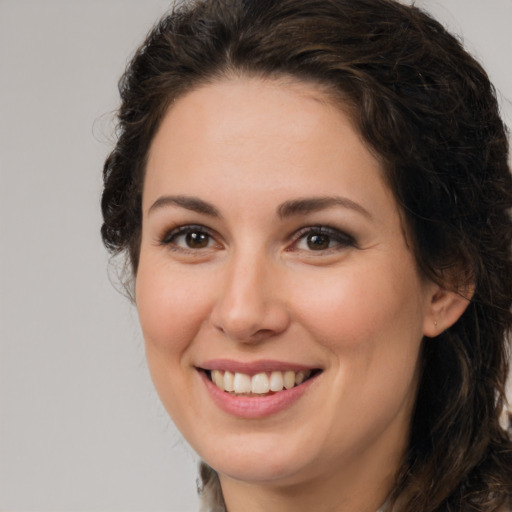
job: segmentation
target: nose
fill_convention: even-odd
[[[222,273],[222,281],[211,316],[214,327],[228,337],[238,342],[247,343],[259,342],[273,337],[285,331],[289,325],[290,317],[286,302],[283,297],[283,288],[279,274],[280,269],[276,268],[276,264],[254,254],[233,256]]]

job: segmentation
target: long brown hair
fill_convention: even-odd
[[[512,323],[512,225],[510,215],[512,204],[512,179],[507,163],[508,146],[506,132],[500,117],[494,91],[484,70],[440,24],[419,9],[390,0],[203,0],[184,3],[162,19],[136,53],[121,80],[118,141],[104,166],[103,217],[102,235],[105,245],[113,252],[127,251],[136,276],[141,232],[141,194],[148,148],[171,101],[199,86],[233,74],[254,75],[268,78],[287,76],[318,84],[352,113],[353,121],[371,150],[381,159],[390,186],[401,208],[419,268],[428,278],[462,292],[470,284],[474,289],[473,298],[460,321],[436,338],[423,341],[423,371],[411,428],[410,443],[390,499],[395,511],[411,512],[444,511],[493,511],[512,500],[512,441],[498,421],[505,402],[504,388],[508,370],[507,341]]]

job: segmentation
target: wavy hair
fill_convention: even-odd
[[[136,53],[120,81],[121,106],[118,113],[118,142],[104,164],[103,218],[102,235],[106,247],[114,253],[126,252],[136,277],[141,233],[141,196],[146,158],[153,137],[170,103],[193,89],[234,74],[272,78],[290,77],[318,85],[351,112],[353,122],[370,149],[379,157],[402,214],[418,266],[426,277],[462,293],[470,286],[475,291],[468,307],[457,323],[436,338],[423,340],[422,375],[412,422],[410,442],[390,497],[391,509],[404,512],[490,512],[512,502],[512,442],[499,421],[505,402],[505,384],[508,371],[507,340],[511,332],[512,274],[511,239],[512,180],[507,161],[508,150],[507,133],[500,117],[495,92],[484,70],[438,22],[416,7],[387,0],[198,0],[183,3],[158,23]],[[202,471],[211,484],[212,472]]]

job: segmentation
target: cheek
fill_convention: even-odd
[[[295,285],[294,295],[305,297],[300,310],[300,323],[332,356],[330,369],[334,378],[327,404],[325,421],[333,425],[332,436],[342,443],[336,434],[338,426],[343,425],[342,430],[359,439],[359,433],[366,432],[366,441],[391,422],[400,413],[403,424],[407,426],[415,398],[418,373],[418,361],[422,340],[423,308],[422,287],[414,268],[375,264],[355,269],[339,271],[339,275],[322,278],[318,275],[310,281],[304,280]]]
[[[316,339],[333,351],[372,348],[372,344],[378,343],[388,345],[411,342],[416,346],[422,338],[423,310],[420,282],[416,272],[408,269],[406,265],[400,268],[389,265],[374,264],[350,269],[341,269],[337,275],[330,273],[324,276],[320,274],[309,280],[299,281],[295,286],[294,295],[305,297],[300,312],[302,323],[307,325],[309,331],[315,334]]]
[[[207,286],[190,276],[164,268],[159,268],[158,264],[152,265],[140,265],[136,283],[136,302],[141,326],[147,346],[162,352],[180,353],[185,351],[207,315],[208,301]]]
[[[208,305],[208,286],[199,279],[171,270],[166,263],[156,262],[152,265],[145,262],[139,268],[136,284],[136,299],[139,318],[143,334],[148,365],[155,388],[168,413],[182,432],[187,432],[187,419],[191,411],[187,401],[182,401],[191,388],[191,381],[195,376],[191,369],[190,349],[199,329],[207,317]]]

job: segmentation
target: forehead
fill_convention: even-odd
[[[158,144],[158,140],[165,137],[168,144],[170,135],[169,124],[174,126],[173,139],[194,132],[195,142],[205,142],[207,138],[212,138],[215,142],[230,143],[248,142],[240,138],[247,132],[253,140],[263,139],[272,130],[279,132],[282,138],[287,135],[299,135],[298,130],[309,126],[309,133],[303,133],[303,137],[310,137],[313,131],[321,135],[317,125],[320,116],[325,123],[325,114],[330,111],[338,121],[347,115],[328,93],[325,88],[316,84],[300,82],[291,78],[267,79],[239,76],[206,83],[179,97],[171,104],[151,145],[150,158],[154,152],[153,147]],[[230,136],[237,138],[230,140]],[[206,122],[214,120],[211,124]]]
[[[320,180],[320,167],[324,170],[322,178],[326,178],[326,170],[335,174],[340,163],[354,168],[353,178],[368,179],[359,169],[371,167],[377,174],[382,175],[381,165],[368,149],[355,128],[350,116],[318,86],[289,80],[264,80],[253,78],[237,78],[205,85],[181,97],[170,107],[152,143],[148,156],[146,186],[155,185],[172,174],[175,184],[188,180],[219,179],[229,174],[240,182],[250,179],[254,172],[262,178],[264,170],[274,177],[274,182],[287,178],[297,178],[311,172]]]

